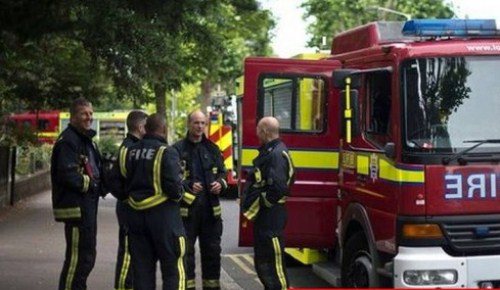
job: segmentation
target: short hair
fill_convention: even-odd
[[[92,103],[83,97],[80,97],[74,100],[73,101],[70,106],[70,115],[73,115],[77,113],[77,108],[81,106],[86,106],[84,107],[91,106],[92,106]]]
[[[153,115],[148,116],[146,121],[145,128],[146,132],[150,134],[155,133],[163,129],[166,125],[166,118],[162,115],[158,113],[151,114]]]
[[[138,110],[133,110],[128,114],[126,122],[128,131],[135,131],[139,129],[139,127],[140,123],[146,120],[148,116],[147,114],[142,111]]]

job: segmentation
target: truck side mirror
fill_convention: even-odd
[[[358,119],[358,90],[348,90],[350,91],[343,90],[340,97],[341,101],[342,119],[342,129],[341,134],[348,144],[351,142],[351,138],[354,137],[359,136],[360,133]]]
[[[356,89],[360,87],[361,85],[361,77],[359,73],[358,75],[359,70],[349,69],[338,69],[333,72],[332,77],[333,87],[339,89],[345,89],[346,83],[346,78],[350,76],[351,81],[350,85],[351,89]]]
[[[384,149],[385,156],[391,159],[392,159],[396,156],[395,147],[395,143],[391,142],[389,142],[385,144]]]

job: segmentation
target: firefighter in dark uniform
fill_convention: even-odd
[[[244,217],[254,221],[254,262],[257,274],[265,289],[288,289],[288,279],[284,261],[283,251],[284,247],[282,234],[286,224],[287,215],[285,207],[285,202],[294,179],[294,168],[287,147],[279,138],[279,122],[273,117],[264,117],[259,122],[257,128],[257,135],[261,144],[258,155],[253,161],[254,168],[247,181],[243,196],[242,208]]]
[[[153,114],[147,118],[145,127],[146,133],[142,140],[125,149],[124,153],[120,155],[118,162],[120,171],[125,183],[125,191],[130,208],[127,215],[127,221],[129,228],[130,251],[133,265],[134,290],[147,290],[156,289],[156,262],[160,261],[163,283],[163,289],[185,289],[186,280],[184,267],[185,241],[185,234],[180,214],[179,203],[183,196],[182,179],[182,171],[178,154],[173,148],[167,147],[165,138],[166,130],[166,119],[158,114]]]
[[[52,197],[53,212],[56,221],[64,222],[66,245],[65,259],[59,281],[59,289],[87,289],[87,279],[94,266],[96,254],[97,210],[99,196],[104,192],[101,185],[102,161],[96,145],[92,140],[96,133],[92,128],[93,114],[92,104],[83,98],[77,98],[70,107],[70,122],[68,126],[60,135],[53,148],[51,163]]]
[[[174,145],[185,165],[185,179],[183,183],[186,192],[181,203],[181,212],[187,236],[187,253],[186,257],[187,269],[187,289],[195,289],[195,241],[199,238],[202,272],[202,279],[203,289],[220,289],[220,264],[222,226],[221,209],[218,195],[227,188],[226,173],[221,153],[217,145],[207,139],[204,133],[207,121],[206,115],[198,110],[191,113],[188,117],[188,136]]]
[[[116,267],[115,274],[115,289],[120,290],[133,289],[133,269],[130,256],[128,234],[128,228],[126,220],[128,205],[126,200],[122,201],[118,200],[116,204],[116,213],[119,225],[119,241]],[[124,148],[128,148],[139,141],[145,134],[145,126],[147,115],[146,113],[137,110],[129,113],[126,120],[128,132],[126,137],[121,144],[119,152],[125,152]]]

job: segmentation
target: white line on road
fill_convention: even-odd
[[[242,258],[248,261],[253,268],[254,266],[254,261],[252,257],[249,256],[251,255],[242,255]]]
[[[243,255],[237,254],[239,255],[224,255],[228,257],[229,257],[232,261],[238,265],[242,270],[248,274],[255,275],[256,273],[251,269],[241,260],[242,258],[246,259],[248,259],[244,257],[249,255]]]

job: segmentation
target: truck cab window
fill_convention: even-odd
[[[325,80],[318,77],[302,77],[293,76],[289,77],[268,77],[262,78],[259,87],[259,103],[260,117],[269,116],[273,116],[279,119],[281,130],[285,131],[308,132],[320,132],[324,130],[326,117],[325,108]]]
[[[39,119],[38,122],[38,130],[42,130],[40,131],[47,130],[49,127],[49,120],[43,119]]]
[[[390,134],[391,97],[391,76],[389,72],[374,72],[366,75],[365,81],[366,95],[366,113],[365,111],[366,121],[365,125],[368,135],[377,143],[383,146],[387,141]]]

